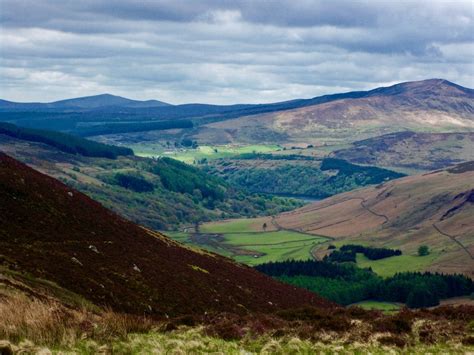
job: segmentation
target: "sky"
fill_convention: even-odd
[[[155,99],[175,104],[196,102],[220,104],[274,102],[341,92],[370,89],[400,82],[436,78],[443,78],[468,87],[474,88],[474,1],[430,1],[256,0],[140,0],[0,0],[0,98],[20,102],[46,102],[74,97],[109,93],[135,99]]]

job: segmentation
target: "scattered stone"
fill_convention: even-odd
[[[141,270],[134,264],[133,266],[133,270],[139,272],[141,272]]]
[[[83,265],[77,258],[73,257],[72,256],[71,261],[81,266],[83,266]]]
[[[89,249],[98,254],[99,254],[99,252],[97,248],[98,247],[96,247],[93,245],[89,245]]]
[[[108,345],[104,345],[100,346],[97,350],[97,353],[100,354],[112,354],[112,352]]]
[[[72,192],[68,192],[68,195],[71,197],[73,197],[73,193]]]

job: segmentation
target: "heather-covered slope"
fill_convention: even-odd
[[[331,307],[330,303],[306,291],[279,283],[245,266],[238,265],[223,257],[187,248],[158,233],[147,230],[120,217],[89,198],[57,181],[34,170],[0,152],[0,262],[9,268],[54,282],[67,289],[83,296],[96,304],[109,306],[116,310],[140,314],[147,313],[159,316],[189,314],[200,314],[225,311],[242,313],[248,311],[271,312],[277,309],[300,306],[304,304]]]
[[[407,131],[388,134],[355,142],[349,147],[335,151],[330,155],[339,158],[344,159],[356,164],[364,164],[403,169],[412,169],[424,171],[434,170],[448,167],[454,164],[474,160],[474,132],[440,133],[429,133],[413,132]]]

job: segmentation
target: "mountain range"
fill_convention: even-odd
[[[423,81],[409,82],[367,91],[359,91],[267,104],[206,105],[202,104],[169,105],[159,101],[136,101],[105,94],[91,97],[64,100],[52,103],[14,103],[7,101],[0,101],[1,120],[34,128],[54,129],[73,133],[94,125],[102,135],[105,125],[122,124],[120,132],[137,131],[137,124],[146,122],[187,120],[193,123],[182,128],[184,135],[203,143],[241,143],[290,141],[317,143],[322,140],[333,139],[362,139],[386,133],[405,130],[426,131],[454,131],[474,129],[474,91],[442,79],[431,79]],[[164,128],[144,124],[139,130],[146,131]],[[135,124],[130,126],[123,126],[124,122]],[[87,116],[83,115],[84,111],[88,112]],[[89,130],[88,135],[94,134]]]
[[[170,104],[156,100],[139,101],[109,94],[99,94],[101,95],[90,96],[68,99],[47,103],[21,103],[4,100],[0,100],[0,108],[4,109],[25,110],[38,110],[45,109],[68,110],[81,110],[105,108],[109,107],[120,108],[147,108],[156,107],[171,106]]]
[[[223,121],[204,125],[195,136],[198,140],[208,142],[218,140],[222,143],[266,141],[271,142],[285,141],[317,144],[331,140],[354,141],[393,132],[410,130],[434,132],[474,130],[474,90],[463,87],[442,79],[432,79],[423,81],[402,83],[386,88],[379,88],[369,91],[326,96],[302,102],[296,103],[297,107]]]

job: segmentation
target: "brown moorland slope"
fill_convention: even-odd
[[[58,181],[34,170],[0,152],[0,264],[11,269],[54,282],[64,288],[82,296],[96,304],[109,306],[115,310],[138,314],[146,313],[157,316],[227,312],[244,313],[248,311],[269,312],[281,309],[306,305],[333,307],[331,303],[307,291],[280,283],[243,265],[239,265],[224,257],[184,247],[159,233],[147,230],[118,216],[83,194],[70,188]]]
[[[415,169],[422,172],[445,168],[455,164],[474,160],[474,132],[440,133],[412,132],[411,131],[393,133],[371,138],[364,140],[355,142],[350,146],[346,148],[332,152],[330,156],[336,157],[357,164],[375,165],[376,166]]]
[[[399,248],[407,255],[416,255],[417,248],[423,244],[430,245],[433,259],[425,269],[450,273],[461,272],[471,277],[474,277],[474,162],[467,162],[448,169],[394,180],[377,186],[353,191],[335,196],[312,204],[297,210],[281,214],[275,218],[275,223],[286,229],[300,230],[311,234],[327,236],[341,243],[365,243],[371,245],[394,247]],[[321,249],[316,254],[322,256],[326,251]]]
[[[244,117],[206,125],[200,129],[196,136],[202,142],[211,142],[217,139],[220,143],[229,142],[292,142],[319,143],[331,139],[358,140],[386,133],[405,130],[439,132],[446,131],[474,131],[474,90],[462,87],[443,79],[431,79],[429,80],[401,83],[390,87],[384,87],[369,91],[363,97],[345,98],[294,109]]]

